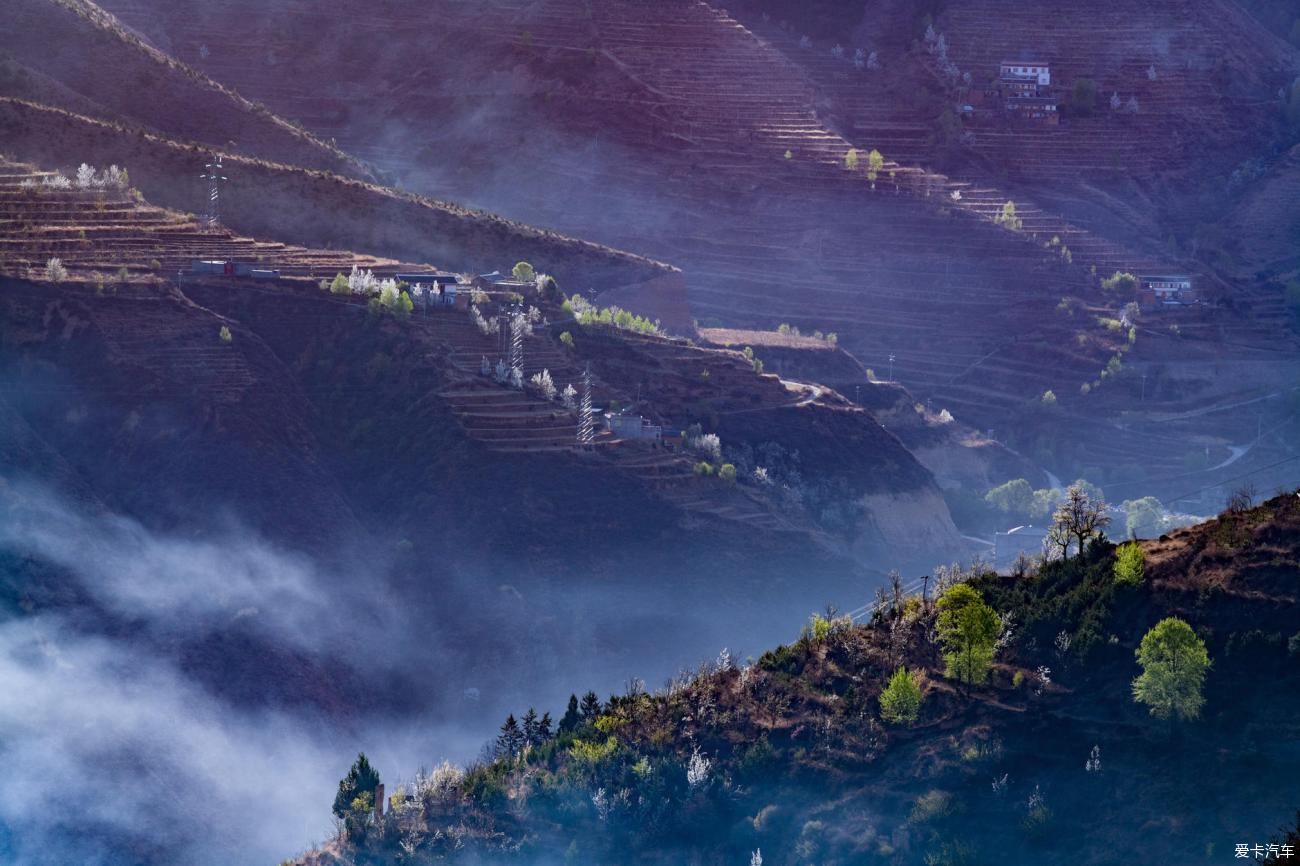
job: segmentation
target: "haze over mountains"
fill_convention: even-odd
[[[821,607],[859,608],[896,568],[911,584],[939,563],[991,554],[993,531],[1046,520],[1063,484],[1081,477],[1116,503],[1156,496],[1157,529],[1217,510],[1244,483],[1266,494],[1300,484],[1300,87],[1300,54],[1288,4],[1241,0],[1044,3],[1030,16],[1001,1],[742,2],[299,0],[13,0],[0,7],[0,549],[3,560],[3,683],[32,700],[6,706],[0,739],[19,771],[0,819],[0,851],[15,863],[273,862],[329,835],[326,803],[351,754],[364,748],[389,776],[444,757],[471,760],[507,711],[559,706],[574,687],[620,692],[631,676],[655,683],[723,646],[757,655]],[[1048,59],[1066,116],[1058,125],[1005,122],[988,107],[1001,60]],[[582,413],[558,394],[591,370],[596,407],[639,414],[666,438],[647,446],[611,429],[575,454]],[[1121,275],[1190,274],[1204,303],[1180,310],[1131,309]],[[482,276],[443,306],[380,280],[430,271]],[[494,372],[516,295],[530,314],[516,389]],[[202,258],[275,271],[268,281],[194,270]],[[208,225],[205,174],[221,155],[220,225]],[[97,808],[70,814],[58,801],[80,779]],[[543,278],[488,277],[523,260]]]

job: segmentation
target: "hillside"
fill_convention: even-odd
[[[1277,842],[1295,807],[1292,779],[1300,762],[1296,745],[1296,612],[1300,597],[1300,494],[1291,493],[1156,540],[1145,541],[1146,579],[1136,587],[1118,586],[1111,574],[1116,549],[1103,541],[1085,556],[1017,577],[953,573],[937,576],[940,590],[964,580],[1002,616],[1005,634],[988,685],[965,688],[944,675],[938,647],[929,637],[937,612],[933,599],[886,597],[866,622],[815,618],[799,640],[741,664],[726,654],[650,693],[637,690],[583,707],[518,755],[476,765],[463,775],[449,767],[388,783],[384,817],[345,809],[347,833],[293,862],[304,864],[431,862],[513,863],[738,862],[760,849],[763,863],[1114,863],[1114,852],[1140,844],[1154,862],[1219,862],[1240,842]],[[1152,717],[1131,699],[1135,649],[1149,628],[1170,615],[1184,619],[1205,642],[1211,662],[1201,718],[1172,725]],[[919,719],[892,726],[877,717],[883,684],[900,661],[923,676]]]
[[[1147,83],[1152,107],[1171,118],[1191,101],[1207,103],[1176,126],[1210,125],[1214,142],[1179,133],[1187,150],[1163,152],[1163,174],[1114,191],[1075,156],[1101,147],[1075,145],[1075,127],[1064,126],[1042,150],[1051,178],[1038,186],[1003,175],[1022,158],[997,148],[953,168],[926,156],[935,117],[906,117],[913,102],[941,109],[951,99],[910,37],[887,51],[883,87],[832,57],[830,35],[803,51],[794,24],[784,31],[761,4],[741,6],[735,16],[701,1],[658,4],[569,2],[357,6],[344,0],[329,7],[340,18],[365,15],[369,39],[388,48],[377,57],[316,39],[305,6],[226,2],[197,11],[149,0],[111,0],[108,6],[159,44],[380,167],[408,188],[471,203],[671,263],[681,269],[691,316],[707,327],[836,331],[844,348],[877,372],[896,354],[895,376],[910,392],[982,430],[1016,431],[1006,443],[1064,476],[1107,467],[1139,466],[1156,493],[1172,497],[1219,481],[1215,475],[1183,480],[1189,439],[1226,457],[1252,434],[1232,415],[1170,429],[1162,417],[1183,414],[1190,402],[1230,405],[1279,392],[1294,381],[1295,344],[1280,290],[1199,258],[1178,219],[1219,208],[1180,197],[1211,148],[1240,160],[1264,155],[1273,132],[1257,94],[1287,67],[1289,50],[1239,14],[1227,14],[1220,38],[1211,0],[1190,2],[1191,22],[1169,51],[1238,64],[1247,51],[1263,51],[1260,68],[1239,75],[1241,92],[1223,87],[1203,68]],[[1220,307],[1146,322],[1131,350],[1099,321],[1115,318],[1124,299],[1105,296],[1098,281],[1114,271],[1192,270]],[[1086,43],[1057,38],[1068,75],[1101,74],[1137,50],[1137,32],[1177,16],[1173,5],[1158,3],[1125,29],[1125,39],[1091,66]],[[1105,141],[1104,159],[1125,168],[1128,152],[1147,151],[1145,127],[1102,117],[1077,126],[1078,135]],[[227,38],[204,58],[200,49],[233,20],[276,43],[275,76],[263,75],[254,39]],[[874,180],[844,162],[854,148],[862,163],[873,146],[884,154]],[[616,303],[663,319],[655,296],[623,293]],[[906,19],[908,4],[883,4],[871,25]],[[1264,466],[1284,455],[1250,451],[1236,470]],[[1062,411],[1046,417],[1035,408],[1050,389]],[[1017,231],[998,221],[1007,202],[1016,206]],[[1061,7],[1061,29],[1088,11]],[[1289,416],[1270,412],[1262,427],[1282,425]],[[1086,169],[1085,191],[1064,178]],[[404,60],[416,50],[429,59],[414,69]],[[1187,243],[1162,243],[1170,225]],[[870,26],[851,43],[872,47]]]
[[[103,8],[85,0],[13,0],[0,9],[0,56],[6,71],[0,78],[0,96],[33,99],[63,108],[154,130],[170,137],[244,155],[366,177],[368,169],[332,145],[326,143],[142,41]]]

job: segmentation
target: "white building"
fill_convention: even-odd
[[[624,414],[609,414],[606,418],[608,428],[617,438],[627,440],[647,440],[652,441],[659,440],[662,435],[662,426],[649,424],[645,419],[638,415]]]
[[[1000,78],[1004,81],[1023,79],[1030,80],[1040,87],[1046,87],[1051,85],[1051,79],[1050,64],[1044,62],[1026,61],[1003,61],[1000,65]]]

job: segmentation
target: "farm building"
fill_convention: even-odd
[[[1199,303],[1199,297],[1194,288],[1192,276],[1184,274],[1174,275],[1144,275],[1139,278],[1138,302],[1141,309],[1150,310],[1163,308],[1191,306]]]
[[[662,437],[663,427],[648,423],[645,419],[638,415],[618,413],[606,415],[606,423],[609,430],[619,439],[632,440],[657,441]]]
[[[456,274],[437,272],[425,273],[399,273],[394,277],[400,282],[405,282],[414,288],[418,287],[420,291],[414,295],[422,299],[427,299],[427,304],[449,306],[466,305],[467,294],[460,291],[460,281]]]
[[[1058,124],[1060,120],[1058,109],[1058,101],[1055,97],[1048,95],[1012,95],[1007,97],[1005,106],[1008,112],[1018,118],[1043,122],[1049,124]]]
[[[1047,62],[1027,61],[1013,61],[1003,60],[1000,65],[1000,80],[1006,83],[1014,83],[1021,86],[1028,86],[1031,91],[1051,85],[1051,77],[1050,66]]]

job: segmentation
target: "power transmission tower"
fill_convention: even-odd
[[[522,378],[524,359],[523,349],[524,343],[524,332],[526,321],[524,314],[519,304],[516,304],[511,315],[511,325],[509,365],[513,370],[517,370]]]
[[[584,369],[582,381],[582,392],[579,410],[579,421],[577,429],[577,447],[584,449],[592,448],[594,441],[594,416],[592,402],[591,387],[592,383],[589,362]]]
[[[214,157],[212,162],[205,165],[206,173],[200,177],[208,182],[208,203],[206,217],[207,227],[214,229],[220,225],[220,186],[229,179],[222,174],[223,168],[220,155]]]

